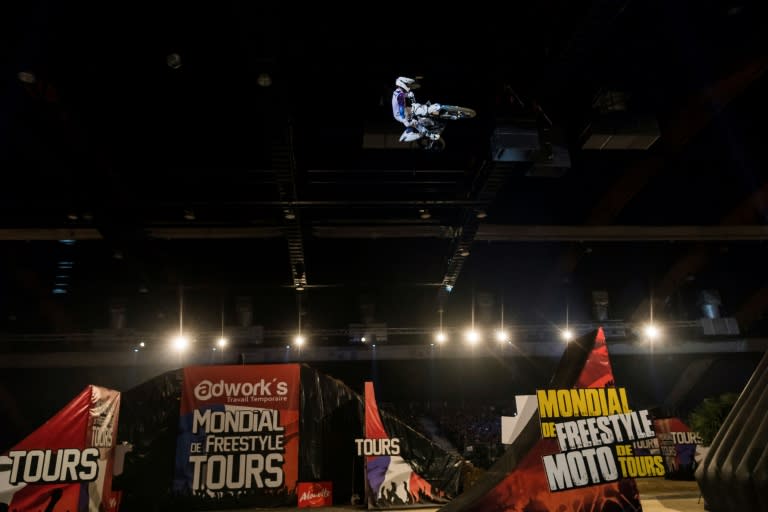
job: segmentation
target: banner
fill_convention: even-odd
[[[403,456],[400,439],[388,435],[380,416],[372,382],[368,381],[365,385],[365,439],[355,439],[358,455],[365,456],[366,495],[369,508],[382,508],[424,504],[444,503],[448,500],[444,491],[435,488],[413,469],[409,463]]]
[[[576,465],[577,484],[554,492],[543,461],[545,457],[557,456],[560,451],[559,439],[542,437],[540,420],[532,413],[524,425],[514,425],[507,450],[482,479],[461,495],[442,508],[440,512],[488,512],[518,510],[534,510],[538,512],[576,512],[613,511],[642,512],[638,490],[634,479],[620,477],[614,481],[594,482],[590,480],[595,473],[600,477],[599,456],[590,454],[566,455],[565,463],[570,475],[570,464]],[[555,392],[555,403],[559,397],[566,401],[565,390],[569,396],[574,387],[579,394],[580,388],[604,389],[614,387],[614,378],[603,331],[599,330],[569,342],[549,386]],[[577,445],[579,437],[584,449],[584,438],[581,433],[584,428],[590,437],[599,438],[600,428],[594,437],[589,423],[579,424],[578,420],[567,429],[565,440]],[[608,408],[608,397],[605,393],[607,411],[612,409],[617,398],[619,408],[623,408],[621,395],[617,393],[611,400],[612,406]],[[604,391],[599,391],[597,400],[602,416],[602,398]],[[588,485],[581,485],[586,474]],[[567,407],[564,402],[560,414]],[[558,396],[558,390],[565,391]]]
[[[298,508],[306,508],[329,507],[333,505],[333,485],[331,481],[322,481],[318,482],[298,482]]]
[[[654,477],[666,475],[661,455],[635,454],[633,442],[654,439],[656,435],[649,410],[632,411],[629,406],[625,388],[606,387],[595,388],[537,390],[537,397],[543,438],[553,438],[557,440],[559,453],[542,456],[550,491],[554,492],[617,481],[622,478]]]
[[[117,430],[120,400],[119,392],[101,387],[89,386],[73,400],[43,425],[0,457],[0,509],[15,511],[76,512],[116,512],[117,500],[111,492],[113,459]]]
[[[197,497],[207,501],[234,502],[269,506],[295,503],[298,466],[300,387],[300,367],[296,364],[278,365],[188,367],[184,369],[176,455],[176,468],[173,488],[176,494]]]
[[[683,421],[676,417],[655,419],[653,423],[657,438],[644,442],[638,442],[634,443],[636,454],[660,455],[666,470],[667,479],[684,480],[694,480],[694,475],[697,464],[696,455],[702,441],[698,433],[692,431]]]

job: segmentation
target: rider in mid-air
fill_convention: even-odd
[[[419,86],[415,79],[400,76],[395,80],[396,87],[392,96],[392,105],[394,118],[406,126],[406,130],[402,134],[399,140],[402,142],[410,142],[420,139],[426,129],[425,124],[431,122],[426,116],[433,113],[429,105],[422,105],[415,102],[412,90],[418,88]]]

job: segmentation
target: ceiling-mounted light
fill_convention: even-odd
[[[262,87],[268,87],[272,85],[272,79],[270,75],[267,73],[263,72],[262,71],[257,78],[257,84]]]
[[[476,218],[479,219],[484,219],[487,217],[487,213],[483,210],[478,210],[476,213]]]
[[[35,74],[29,71],[21,71],[17,73],[17,77],[22,83],[33,84],[37,81]]]
[[[431,214],[428,210],[424,209],[420,209],[419,212],[419,217],[424,220],[430,219],[431,218]]]
[[[183,214],[183,218],[186,220],[192,221],[196,219],[196,217],[194,212],[191,208],[189,209],[185,209]]]
[[[180,55],[177,53],[169,53],[166,58],[166,62],[169,68],[174,69],[179,69],[182,64]]]
[[[470,255],[470,251],[468,249],[464,248],[465,249],[461,249],[459,254],[463,257],[467,257]]]

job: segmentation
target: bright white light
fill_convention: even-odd
[[[573,339],[574,335],[573,331],[569,329],[565,329],[561,331],[561,338],[567,342],[571,341]]]
[[[473,345],[477,343],[480,339],[480,334],[477,330],[471,329],[467,331],[466,330],[465,337],[466,341],[471,344]]]
[[[362,343],[366,343],[366,338],[364,335],[362,338],[361,336],[361,341]]]
[[[185,350],[188,348],[189,342],[188,338],[184,336],[180,335],[173,339],[173,346],[176,350],[180,352]]]
[[[644,329],[644,333],[647,339],[653,341],[659,337],[660,333],[659,329],[653,324],[647,324]]]
[[[496,331],[495,335],[496,339],[500,344],[509,340],[509,333],[505,330],[500,329]]]
[[[297,346],[301,346],[306,342],[305,337],[299,334],[294,337],[294,344]]]
[[[447,341],[447,337],[445,333],[442,331],[438,331],[435,336],[435,340],[439,343],[443,343]]]
[[[146,342],[140,342],[139,345],[141,348],[144,348],[146,344],[144,343]]]
[[[222,337],[220,337],[217,341],[217,346],[223,348],[227,345],[228,341],[226,338]]]
[[[444,288],[445,288],[446,292],[450,293],[453,289],[453,286],[449,284],[446,284]]]

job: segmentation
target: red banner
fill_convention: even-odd
[[[589,512],[599,510],[614,510],[628,512],[642,512],[637,485],[633,478],[623,478],[618,481],[552,493],[542,459],[560,451],[557,440],[540,438],[522,458],[507,476],[477,500],[458,507],[450,508],[451,512],[458,510],[465,512],[478,512],[514,510],[533,510],[545,512]],[[576,379],[573,388],[603,388],[607,386],[614,386],[614,378],[603,331],[599,329],[596,334],[594,344]]]
[[[208,500],[235,497],[247,500],[249,504],[273,505],[278,501],[289,503],[295,500],[298,466],[300,387],[300,366],[295,364],[275,365],[190,367],[184,369],[184,380],[181,403],[174,489],[177,494],[195,496]]]
[[[59,512],[84,512],[117,511],[117,501],[111,492],[113,459],[117,429],[120,399],[119,392],[101,387],[89,386],[42,426],[0,457],[0,504],[6,504],[9,510]]]
[[[299,482],[297,487],[298,501],[298,508],[328,507],[332,505],[332,482],[328,481],[320,482]]]

